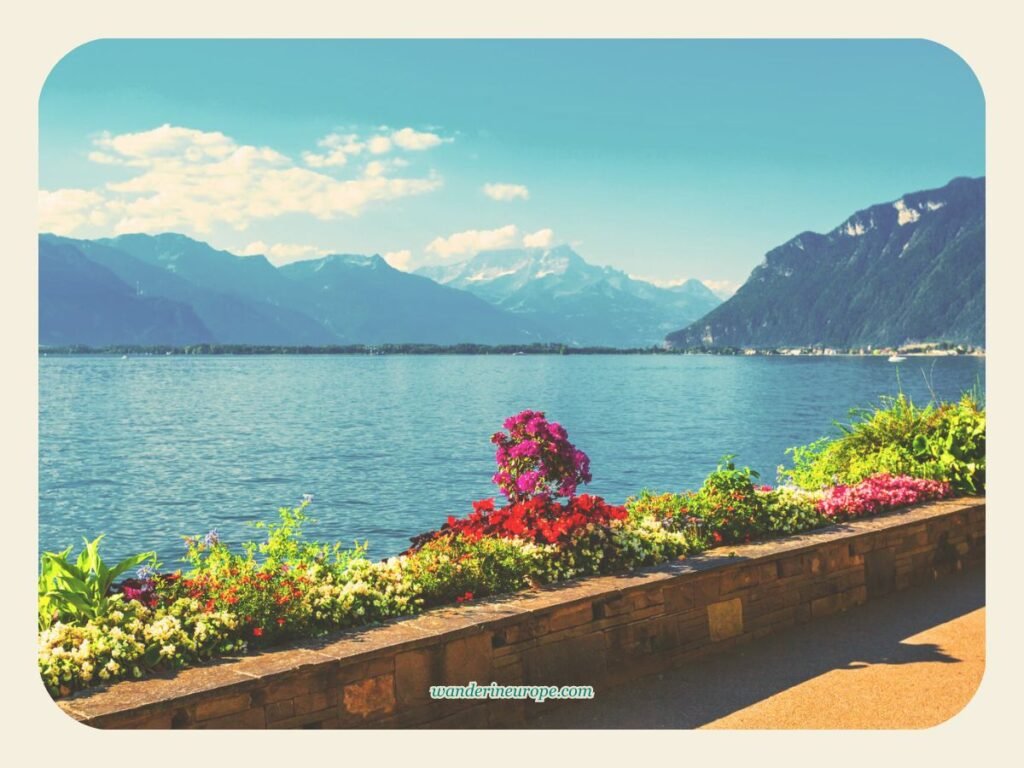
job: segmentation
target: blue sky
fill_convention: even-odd
[[[984,175],[984,101],[971,69],[954,53],[929,41],[582,41],[349,41],[103,40],[77,48],[55,66],[40,95],[40,228],[83,238],[134,231],[180,231],[236,252],[267,252],[276,263],[333,252],[384,254],[400,268],[462,260],[481,248],[569,242],[588,260],[666,283],[694,276],[721,287],[740,284],[768,250],[804,230],[829,231],[857,209],[964,176]]]

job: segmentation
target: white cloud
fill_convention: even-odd
[[[368,150],[373,154],[383,154],[389,152],[393,146],[390,138],[383,136],[373,136],[367,143]]]
[[[486,183],[483,187],[483,191],[486,196],[497,201],[508,201],[518,199],[529,200],[529,193],[528,189],[525,185],[504,183]]]
[[[699,281],[702,283],[720,298],[725,299],[731,296],[740,287],[740,283],[730,280],[721,280],[705,279]],[[665,278],[649,277],[630,273],[628,276],[633,279],[647,282],[662,288],[671,288],[678,287],[693,278]]]
[[[307,165],[314,168],[331,167],[338,167],[346,165],[349,157],[360,154],[367,148],[365,143],[359,140],[358,134],[346,134],[332,133],[320,139],[317,143],[319,147],[328,151],[324,153],[302,152],[302,158]]]
[[[70,234],[80,227],[88,223],[101,227],[106,221],[106,215],[102,207],[104,196],[93,190],[66,188],[51,191],[40,190],[38,194],[39,231],[65,235]]]
[[[279,265],[312,258],[317,258],[328,254],[328,251],[317,246],[291,243],[277,243],[270,245],[263,241],[252,241],[240,251],[240,255],[264,255],[273,263]]]
[[[354,133],[340,134],[335,132],[327,135],[317,142],[319,147],[330,149],[343,149],[350,154],[359,154],[366,146],[360,141],[358,135]]]
[[[452,139],[442,139],[439,135],[428,132],[418,132],[411,128],[407,127],[391,133],[391,139],[396,145],[402,149],[410,151],[420,151],[432,148]]]
[[[180,158],[193,163],[214,160],[222,160],[231,154],[236,148],[235,142],[221,132],[209,132],[166,124],[148,131],[121,134],[114,136],[105,131],[94,143],[100,150],[101,162],[147,167],[160,159]]]
[[[451,140],[430,132],[419,132],[407,127],[387,134],[388,126],[379,126],[377,130],[382,132],[365,139],[354,133],[331,133],[319,140],[316,144],[326,152],[303,152],[302,158],[306,165],[312,168],[340,167],[346,165],[351,157],[366,152],[373,155],[385,155],[397,147],[409,151],[419,151],[429,149]],[[407,161],[399,158],[393,158],[389,161],[395,167],[407,165]],[[102,158],[96,162],[105,162]]]
[[[435,254],[443,259],[466,255],[472,255],[480,251],[504,248],[514,245],[518,235],[518,230],[516,226],[510,224],[500,228],[489,230],[471,230],[455,233],[445,238],[439,237],[427,245],[426,251]]]
[[[548,248],[552,245],[554,238],[554,234],[552,228],[546,228],[524,235],[523,240],[523,246],[529,248]]]
[[[302,153],[301,157],[306,164],[312,168],[337,167],[346,165],[348,161],[348,155],[343,149],[335,149],[328,153],[324,154],[319,154],[307,151]]]
[[[643,275],[627,273],[631,279],[647,282],[659,287],[666,288],[672,288],[683,284],[691,278],[666,278],[650,277]]]
[[[731,280],[720,280],[706,279],[701,281],[708,288],[722,299],[726,299],[732,296],[740,287],[741,283]]]
[[[410,271],[412,264],[412,253],[408,248],[403,250],[388,252],[382,256],[388,264],[394,268],[403,271]]]
[[[69,190],[41,191],[39,201],[44,228],[58,226],[66,234],[87,224],[108,224],[115,233],[185,230],[205,235],[215,224],[225,224],[241,232],[254,220],[271,219],[289,213],[304,213],[322,220],[359,215],[368,204],[430,192],[440,187],[443,181],[433,173],[417,178],[390,177],[383,172],[344,180],[298,164],[270,147],[239,144],[222,133],[165,125],[149,131],[117,135],[104,134],[96,140],[98,162],[137,168],[139,173],[126,180],[107,184],[105,190]],[[336,153],[357,154],[355,137],[333,134],[319,143],[328,153],[304,158],[309,166],[331,167],[343,164]]]
[[[100,164],[119,164],[118,158],[110,154],[99,151],[93,151],[88,154],[88,159],[92,162]]]
[[[381,161],[371,161],[364,167],[364,174],[369,177],[378,177],[384,175],[387,166]]]

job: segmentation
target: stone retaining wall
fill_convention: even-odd
[[[530,717],[561,703],[522,701],[433,701],[429,696],[430,685],[479,683],[594,686],[597,698],[606,688],[863,603],[887,593],[930,581],[984,558],[985,499],[962,499],[936,503],[766,543],[727,548],[621,576],[595,577],[548,588],[439,610],[269,652],[182,671],[172,677],[129,682],[83,692],[56,703],[68,715],[88,725],[105,728],[219,728],[492,727],[528,725]]]

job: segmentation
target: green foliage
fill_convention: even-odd
[[[120,575],[147,562],[156,563],[155,552],[146,552],[128,557],[111,567],[104,562],[98,550],[103,534],[91,542],[83,538],[84,547],[73,564],[70,560],[72,546],[58,553],[47,552],[42,555],[38,583],[38,610],[40,629],[48,628],[55,620],[67,623],[82,622],[102,616],[107,612],[111,598],[111,587]]]
[[[294,566],[305,564],[311,569],[333,565],[343,566],[350,561],[364,556],[367,546],[358,544],[351,550],[345,550],[340,543],[328,544],[304,540],[303,527],[308,522],[315,522],[305,513],[310,501],[304,501],[298,506],[293,508],[283,507],[278,510],[279,523],[260,521],[253,523],[254,528],[266,531],[266,540],[262,542],[247,542],[243,547],[251,560],[258,554],[271,567],[283,564]]]
[[[214,533],[186,539],[189,548],[186,559],[193,567],[174,582],[173,595],[198,601],[205,611],[229,611],[239,617],[239,631],[249,642],[267,642],[288,637],[302,636],[413,612],[420,604],[398,575],[382,564],[370,563],[365,556],[365,545],[344,551],[339,544],[329,545],[303,539],[303,526],[309,519],[305,512],[308,502],[297,507],[279,509],[279,523],[257,523],[255,527],[266,531],[266,541],[245,543],[240,554],[221,543]]]
[[[767,532],[772,535],[788,535],[824,526],[831,522],[817,509],[818,495],[796,489],[778,488],[761,496],[763,505],[764,525]]]
[[[700,520],[702,531],[705,535],[704,543],[709,544],[744,542],[766,534],[768,530],[764,518],[763,502],[753,482],[760,475],[748,467],[737,468],[731,454],[723,457],[715,471],[709,474],[701,488],[697,491],[688,495],[686,503],[691,514]]]
[[[140,678],[151,672],[182,667],[217,656],[245,650],[246,644],[235,635],[236,617],[228,612],[204,612],[196,600],[181,599],[154,610],[134,601],[122,602],[120,595],[113,595],[107,603],[105,612],[81,624],[58,623],[41,631],[39,638],[38,665],[44,683],[53,696],[64,695],[91,684],[127,678]]]
[[[404,583],[421,596],[425,606],[449,603],[501,593],[518,591],[530,585],[540,575],[544,548],[533,543],[517,539],[490,537],[473,540],[461,535],[436,538],[428,542],[412,556],[401,558],[400,563]]]
[[[656,562],[721,544],[740,542],[762,537],[784,535],[819,527],[829,522],[817,509],[820,494],[787,488],[771,488],[753,485],[758,474],[746,467],[736,468],[731,456],[726,456],[698,492],[677,494],[653,494],[647,490],[626,502],[630,515],[629,524],[620,535],[624,543],[630,537],[652,527],[654,522],[663,530],[677,532],[679,547],[659,549],[656,541],[649,541],[646,547]]]
[[[885,473],[949,482],[958,493],[979,493],[985,490],[985,410],[976,394],[964,394],[957,403],[928,404],[921,409],[902,393],[895,397],[882,398],[881,408],[852,410],[850,425],[838,425],[841,435],[835,439],[824,438],[806,446],[789,449],[793,459],[793,468],[779,470],[780,479],[805,489],[818,490],[832,485],[857,483],[874,474]]]

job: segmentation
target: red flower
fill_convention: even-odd
[[[720,543],[724,540],[722,536],[717,530],[712,533],[712,537],[715,542],[716,543]]]
[[[468,591],[463,595],[455,597],[456,603],[461,603],[466,602],[472,600],[474,596],[472,592]]]
[[[257,627],[253,628],[253,635],[256,637],[261,637],[263,634],[263,628],[261,627]]]
[[[477,541],[484,537],[518,538],[542,543],[566,545],[579,533],[591,526],[607,528],[613,521],[625,519],[628,515],[625,507],[608,505],[601,497],[585,495],[570,498],[563,504],[545,496],[537,496],[525,501],[515,502],[503,508],[494,508],[493,498],[474,502],[474,510],[464,519],[449,517],[447,524],[440,529],[414,538],[413,545],[406,553],[415,552],[428,542],[444,536],[458,535],[469,541]]]
[[[283,617],[279,617],[277,620],[277,625],[282,626],[286,623],[286,619]]]

